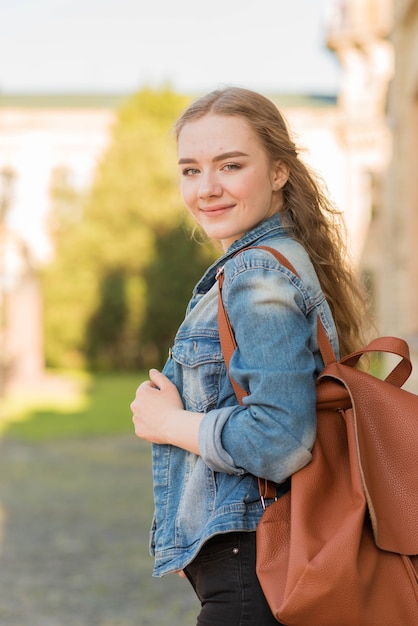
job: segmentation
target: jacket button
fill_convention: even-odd
[[[234,555],[238,554],[239,552],[239,548],[235,547],[232,551]]]

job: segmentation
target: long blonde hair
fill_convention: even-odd
[[[359,348],[364,342],[363,329],[365,320],[370,319],[362,286],[348,263],[344,229],[341,214],[327,196],[320,180],[299,157],[297,148],[290,135],[285,120],[273,102],[256,92],[238,87],[229,87],[210,92],[190,105],[176,123],[175,129],[177,140],[181,131],[186,124],[207,114],[242,117],[252,127],[272,162],[283,161],[289,168],[289,177],[283,189],[283,205],[281,210],[284,226],[289,228],[289,234],[304,246],[308,253],[332,312],[338,333],[341,357]]]

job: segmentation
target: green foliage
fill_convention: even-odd
[[[188,233],[179,194],[174,140],[170,133],[171,126],[187,103],[187,99],[168,90],[156,91],[144,89],[129,99],[121,110],[113,131],[113,139],[98,168],[96,178],[81,211],[68,211],[69,189],[55,189],[58,213],[55,217],[57,258],[44,275],[47,364],[54,367],[78,367],[86,364],[94,369],[132,369],[161,363],[183,314],[194,284],[214,256],[213,252],[195,242]],[[63,212],[63,196],[66,201]]]
[[[128,305],[126,295],[126,285],[125,274],[122,268],[109,271],[100,284],[100,306],[90,319],[87,326],[86,348],[86,352],[90,362],[94,363],[101,351],[101,347],[104,347],[102,358],[103,363],[108,363],[110,367],[113,361],[118,361],[119,354],[118,353],[127,316],[127,311]]]
[[[191,295],[191,287],[196,281],[196,277],[202,274],[214,257],[214,249],[208,245],[197,244],[195,240],[185,236],[185,228],[181,224],[173,228],[162,230],[156,236],[156,247],[158,251],[153,263],[146,268],[144,275],[148,288],[142,337],[142,345],[150,350],[150,355],[162,366],[167,355],[167,348],[171,345],[175,332],[185,315],[185,306]],[[152,353],[153,346],[157,352],[154,357]]]

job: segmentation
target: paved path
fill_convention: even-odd
[[[172,575],[159,580],[151,577],[152,561],[148,554],[148,534],[152,509],[149,447],[130,436],[60,441],[39,444],[3,439],[0,443],[0,626],[193,626],[198,608],[194,595],[187,581]]]

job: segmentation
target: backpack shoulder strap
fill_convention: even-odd
[[[218,326],[221,346],[230,380],[239,403],[243,405],[243,398],[248,394],[230,375],[230,361],[236,348],[236,343],[234,333],[226,310],[222,298],[222,289],[224,278],[223,267],[221,267],[216,276],[218,283]],[[327,365],[336,361],[336,357],[331,343],[320,318],[318,316],[317,321],[317,334],[319,347],[324,364]],[[265,509],[265,499],[275,499],[277,493],[276,486],[273,482],[259,478],[258,483],[262,505]],[[265,250],[269,252],[284,266],[297,276],[300,276],[287,258],[275,249],[267,246],[254,246]]]

